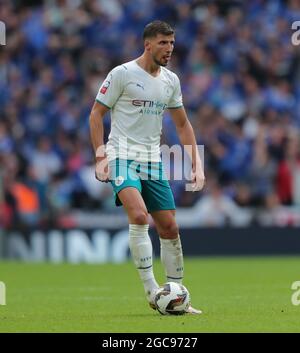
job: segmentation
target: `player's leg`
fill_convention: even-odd
[[[161,161],[160,163],[151,163],[149,172],[150,178],[147,180],[142,180],[142,187],[143,185],[142,195],[148,210],[152,217],[160,237],[161,251],[161,258],[168,281],[175,281],[181,283],[183,276],[183,262],[182,249],[177,224],[175,218],[175,204],[172,192],[169,183],[164,174]]]
[[[148,302],[149,302],[152,307],[154,294],[158,286],[154,276],[153,270],[152,249],[152,243],[148,233],[149,224],[148,223],[148,213],[143,199],[138,189],[134,187],[127,187],[119,191],[118,196],[127,214],[129,222],[129,245],[132,257],[144,286]]]
[[[175,217],[175,204],[172,192],[169,184],[163,172],[161,163],[154,163],[150,165],[151,170],[149,173],[151,177],[147,180],[142,180],[142,195],[148,210],[153,219],[160,238],[161,250],[161,258],[168,281],[175,281],[181,284],[183,276],[183,259],[182,250],[178,228]]]
[[[175,217],[175,210],[162,210],[158,211],[150,212],[153,219],[158,233],[160,238],[161,250],[161,260],[164,267],[167,279],[169,281],[180,283],[182,283],[183,277],[183,253],[180,238],[179,232]],[[187,310],[187,314],[202,314],[201,310],[194,309],[191,304]]]
[[[158,233],[160,238],[161,258],[162,263],[164,267],[167,281],[171,281],[175,282],[182,283],[183,275],[183,255],[180,237],[178,228],[175,217],[175,210],[161,210],[152,212],[151,211],[151,215],[155,224]]]
[[[172,192],[168,182],[161,172],[162,177],[145,181],[142,182],[143,186],[142,194],[149,213],[151,214],[160,237],[161,251],[161,258],[168,281],[175,281],[181,283],[183,278],[183,255],[179,232],[175,217],[175,205]],[[202,311],[194,309],[191,304],[186,313],[195,314],[200,314]],[[161,171],[161,162],[159,168]]]

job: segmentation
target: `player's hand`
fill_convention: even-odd
[[[205,183],[205,178],[204,173],[201,168],[200,170],[192,170],[191,174],[192,190],[193,192],[198,191],[199,191],[203,188]]]
[[[97,157],[96,160],[95,171],[95,175],[96,179],[102,182],[106,182],[106,184],[109,180],[110,173],[109,172],[109,166],[108,161],[106,156],[102,157]]]

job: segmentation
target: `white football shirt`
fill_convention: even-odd
[[[130,159],[142,162],[152,161],[156,162],[160,161],[160,137],[162,129],[162,121],[164,110],[168,108],[178,108],[182,106],[182,97],[179,80],[177,75],[164,67],[161,67],[160,74],[156,77],[152,76],[141,67],[140,67],[135,60],[115,67],[108,75],[101,86],[95,100],[111,109],[111,129],[106,147],[106,151],[109,161],[117,158],[126,159]]]

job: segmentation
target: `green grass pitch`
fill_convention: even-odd
[[[300,307],[292,304],[291,297],[294,292],[291,288],[292,283],[300,279],[300,258],[292,257],[237,257],[233,258],[185,258],[185,284],[190,291],[193,305],[204,310],[201,316],[163,316],[148,307],[138,275],[132,263],[94,265],[82,264],[78,265],[64,264],[28,264],[13,262],[0,262],[0,280],[6,284],[6,306],[0,305],[0,332],[173,332],[300,332]],[[163,270],[158,259],[154,265],[155,274],[160,283],[164,282]]]

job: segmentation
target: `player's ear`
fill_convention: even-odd
[[[150,39],[145,39],[144,43],[144,47],[146,51],[149,51],[151,47],[151,43]]]

